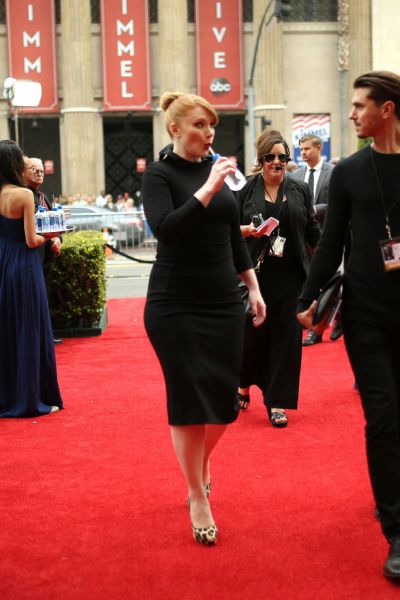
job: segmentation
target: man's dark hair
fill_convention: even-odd
[[[395,113],[397,118],[400,119],[400,76],[393,72],[387,71],[371,71],[356,78],[353,85],[354,89],[361,88],[369,88],[368,97],[376,102],[376,104],[381,105],[387,101],[392,101],[395,106]]]
[[[22,152],[19,146],[13,140],[2,140],[0,143],[0,189],[7,184],[11,184],[22,187],[24,186],[23,179],[24,164]]]

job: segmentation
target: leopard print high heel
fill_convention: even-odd
[[[218,535],[218,530],[215,524],[205,527],[199,528],[195,527],[191,522],[194,540],[199,543],[205,545],[213,545],[216,543]],[[187,496],[187,504],[190,514],[190,500]]]
[[[195,528],[192,523],[192,528],[194,540],[199,543],[205,545],[213,545],[217,542],[218,532],[217,526],[215,524],[204,528]]]

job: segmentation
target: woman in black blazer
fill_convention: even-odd
[[[284,409],[297,409],[302,347],[302,332],[295,315],[297,300],[308,272],[311,254],[318,244],[321,232],[317,221],[311,195],[307,184],[286,177],[285,172],[290,153],[287,143],[278,131],[264,130],[256,140],[257,162],[246,185],[238,194],[242,233],[247,241],[254,266],[266,244],[266,251],[258,276],[260,288],[267,307],[267,319],[260,328],[246,327],[245,341],[238,396],[240,406],[244,411],[250,404],[249,387],[255,383],[262,391],[269,419],[274,427],[285,427],[288,422]],[[272,216],[280,222],[268,238],[257,231],[256,224]]]

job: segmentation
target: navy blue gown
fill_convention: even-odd
[[[53,405],[63,409],[57,378],[53,336],[39,248],[31,249],[26,245],[23,219],[11,219],[0,215],[0,407],[0,417],[32,417],[49,413]]]

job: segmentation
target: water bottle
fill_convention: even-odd
[[[48,212],[50,223],[49,230],[52,231],[57,231],[57,223],[58,219],[57,210],[54,208],[53,208]]]
[[[35,228],[38,233],[42,231],[42,220],[40,215],[40,211],[38,208],[38,210],[35,214]]]
[[[233,191],[237,191],[243,188],[246,183],[246,179],[239,169],[236,169],[235,174],[229,174],[225,177],[225,181],[229,188]],[[221,155],[217,153],[214,153],[211,151],[213,154],[213,161],[216,161]]]
[[[60,204],[57,205],[59,219],[60,229],[60,231],[65,231],[66,229],[66,224],[65,213],[62,205]]]
[[[36,229],[38,233],[46,232],[49,230],[48,227],[48,218],[46,209],[44,207],[40,206],[35,216],[36,225]]]
[[[40,207],[39,211],[43,214],[42,229],[43,232],[49,232],[50,230],[50,220],[49,213],[46,209],[45,207]]]

